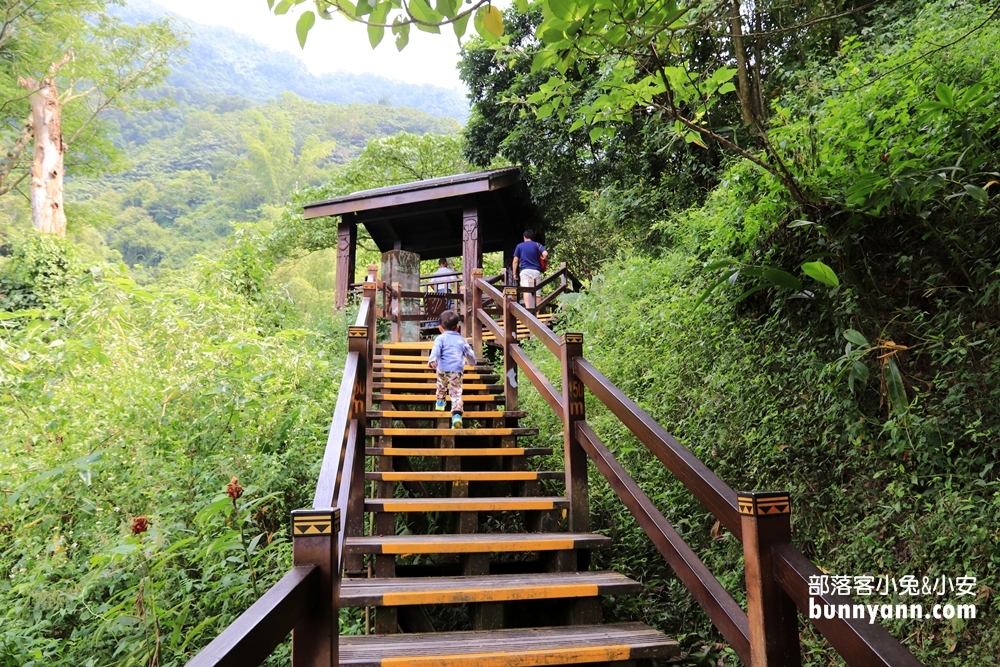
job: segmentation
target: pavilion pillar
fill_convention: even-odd
[[[463,208],[463,281],[467,298],[462,308],[466,323],[471,321],[471,301],[473,274],[474,270],[482,268],[482,250],[478,207],[474,201]],[[463,331],[469,331],[468,327],[464,327]]]
[[[346,306],[350,289],[350,284],[354,281],[356,254],[357,226],[354,222],[342,221],[338,226],[337,261],[335,279],[335,309],[340,310]]]
[[[401,250],[392,250],[382,254],[381,272],[382,280],[389,285],[399,284],[402,293],[418,293],[420,288],[420,255],[412,252]],[[391,304],[392,316],[398,315],[404,318],[409,315],[418,315],[421,311],[421,302],[417,299],[403,297]],[[419,340],[419,323],[415,319],[408,321],[402,318],[399,322],[399,342],[415,342]]]

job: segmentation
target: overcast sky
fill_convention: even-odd
[[[222,26],[244,33],[274,49],[289,52],[302,59],[310,71],[316,74],[340,71],[355,73],[370,73],[410,83],[432,84],[450,88],[463,88],[457,72],[458,52],[457,42],[450,28],[443,28],[441,34],[433,35],[411,29],[409,45],[401,52],[396,51],[393,35],[388,31],[379,46],[373,50],[370,46],[364,24],[349,22],[340,15],[329,21],[319,20],[311,31],[304,50],[300,49],[295,32],[298,14],[295,10],[283,16],[274,16],[268,9],[266,0],[155,0],[157,4],[194,22]],[[309,9],[313,3],[303,3],[299,8]]]

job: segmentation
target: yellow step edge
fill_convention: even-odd
[[[509,652],[495,652],[474,654],[383,658],[381,662],[382,667],[542,667],[560,665],[622,661],[630,660],[631,648],[627,645],[613,645],[611,646],[587,647],[580,648],[572,647]]]
[[[430,383],[418,383],[396,382],[390,381],[388,382],[376,382],[376,384],[380,384],[382,389],[429,389],[433,390],[436,384]],[[497,385],[492,384],[474,383],[464,383],[463,387],[465,391],[478,390],[494,389]]]
[[[419,419],[423,420],[434,419],[450,419],[450,412],[446,411],[415,411],[387,410],[382,412],[382,416],[369,418],[374,419],[397,419],[401,420],[410,419]],[[470,419],[499,419],[505,416],[503,411],[465,411],[462,417]]]
[[[535,539],[517,540],[509,543],[504,540],[505,534],[497,533],[497,540],[489,542],[419,542],[395,541],[391,543],[383,543],[380,550],[380,554],[389,555],[434,554],[449,553],[484,553],[507,552],[552,551],[565,550],[578,548],[574,539],[555,539],[539,540]]]
[[[446,512],[457,511],[480,512],[509,511],[542,511],[555,509],[556,499],[551,500],[537,499],[528,500],[512,497],[499,499],[423,499],[406,501],[389,499],[382,501],[365,501],[379,508],[373,511],[394,512]]]
[[[412,473],[400,472],[381,472],[381,480],[388,482],[416,481],[423,482],[479,481],[534,481],[538,479],[538,473],[531,471],[421,471]]]
[[[524,456],[524,450],[518,447],[496,448],[408,448],[390,447],[383,450],[382,456]]]
[[[388,606],[400,606],[434,604],[461,604],[475,602],[501,602],[540,599],[551,599],[585,597],[595,597],[599,595],[598,585],[594,584],[563,584],[559,585],[525,586],[514,588],[467,589],[458,591],[429,591],[394,593],[387,593],[382,596],[382,604]]]
[[[369,432],[373,430],[380,431],[374,435],[393,436],[446,436],[451,435],[474,436],[507,436],[514,435],[515,430],[521,431],[525,429],[501,428],[466,428],[460,429],[440,428],[386,428],[386,429],[369,429]]]
[[[380,401],[389,402],[397,401],[406,402],[432,402],[437,400],[434,394],[381,394]],[[501,393],[496,395],[481,395],[463,396],[464,402],[495,402],[504,398]]]

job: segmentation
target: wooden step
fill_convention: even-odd
[[[371,419],[382,418],[400,420],[416,419],[421,420],[450,419],[450,412],[446,411],[426,410],[388,410],[382,411],[374,410],[366,413],[367,417]],[[526,417],[527,413],[523,411],[498,411],[465,411],[463,415],[464,419],[498,419],[503,418],[518,419]]]
[[[362,536],[345,538],[345,554],[392,554],[396,555],[462,553],[495,553],[526,552],[605,548],[611,545],[610,537],[589,533],[471,533],[467,534],[407,535]]]
[[[380,357],[376,356],[373,366],[374,372],[385,371],[396,371],[421,370],[428,369],[426,362],[426,357],[412,357],[412,361],[405,361],[401,360],[397,357],[391,357],[387,360],[384,360]],[[494,367],[484,364],[471,366],[467,365],[463,368],[463,372],[489,372],[494,371]]]
[[[399,437],[432,436],[517,436],[538,435],[539,429],[535,428],[464,428],[458,429],[446,428],[370,428],[366,430],[366,435]],[[450,414],[445,412],[440,414]]]
[[[454,498],[376,498],[364,500],[365,512],[488,512],[511,511],[544,511],[569,508],[568,498],[560,497],[458,497]]]
[[[619,573],[596,571],[590,572],[535,573],[508,575],[420,577],[356,579],[343,578],[340,593],[340,604],[345,607],[418,605],[429,604],[462,604],[466,603],[592,597],[604,595],[636,595],[642,592],[642,585]]]
[[[388,351],[401,350],[430,350],[433,346],[433,341],[422,341],[418,342],[383,343],[376,345],[376,352],[388,350]]]
[[[373,394],[373,401],[378,402],[386,401],[389,402],[410,403],[423,402],[435,402],[436,398],[434,394],[401,394],[388,393],[384,394]],[[489,394],[487,395],[463,395],[463,401],[466,403],[474,402],[501,403],[505,401],[505,397],[501,394]]]
[[[373,382],[373,389],[378,390],[421,390],[433,392],[435,389],[435,383],[400,382],[389,381],[387,382]],[[503,393],[503,385],[499,384],[469,383],[463,383],[463,391],[488,391],[496,393]]]
[[[565,473],[560,471],[415,471],[410,472],[365,472],[366,481],[405,482],[453,482],[457,481],[478,482],[511,482],[534,481],[544,479],[564,479]]]
[[[526,448],[516,447],[494,448],[412,448],[389,447],[385,448],[365,448],[366,455],[371,456],[439,457],[472,456],[537,456],[548,455],[552,453],[552,448]]]
[[[437,377],[436,371],[428,368],[426,372],[375,372],[372,379],[379,380],[424,380],[432,383],[436,383]],[[494,374],[464,373],[463,377],[463,381],[496,382],[500,377]]]
[[[681,651],[677,642],[641,623],[615,624],[439,633],[423,633],[388,635],[341,635],[340,640],[339,664],[355,667],[537,667],[676,657]]]

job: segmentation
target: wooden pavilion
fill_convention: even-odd
[[[521,241],[523,229],[536,227],[538,219],[519,168],[513,167],[418,181],[358,192],[324,201],[307,204],[304,208],[305,219],[339,215],[335,308],[346,306],[350,283],[354,281],[358,225],[363,224],[382,254],[382,275],[385,282],[403,284],[404,289],[417,289],[419,285],[419,262],[423,260],[462,256],[462,283],[468,288],[472,283],[472,270],[482,267],[482,253],[503,251],[505,267],[510,265],[515,247]]]

